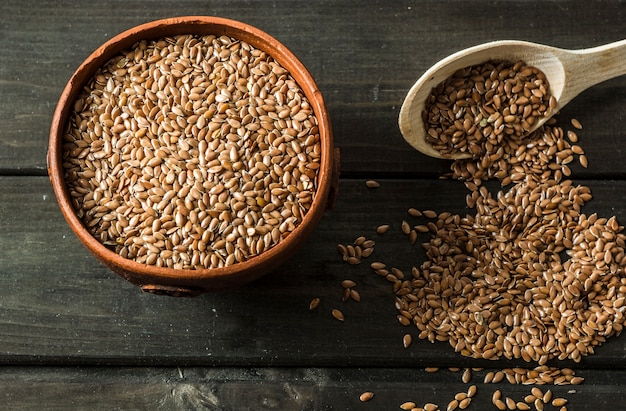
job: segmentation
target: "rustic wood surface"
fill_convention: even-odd
[[[565,48],[586,48],[626,38],[626,3],[619,1],[381,1],[238,1],[221,2],[181,1],[24,1],[0,1],[0,167],[0,395],[2,409],[156,409],[395,410],[405,401],[438,403],[443,410],[456,392],[467,390],[458,373],[447,371],[446,367],[487,367],[473,376],[479,391],[469,410],[494,409],[490,396],[496,386],[481,384],[486,371],[516,366],[534,367],[519,361],[478,361],[458,356],[447,344],[417,341],[416,330],[397,323],[390,285],[368,269],[369,261],[384,260],[406,270],[419,261],[419,247],[410,245],[398,229],[409,207],[466,213],[464,185],[437,178],[449,169],[449,162],[423,157],[402,140],[396,120],[405,94],[422,72],[441,58],[461,48],[496,39],[528,40]],[[274,272],[252,284],[233,290],[182,299],[146,294],[103,267],[79,244],[61,215],[46,174],[46,149],[51,116],[62,88],[80,62],[105,40],[132,26],[152,20],[181,15],[214,15],[245,21],[271,34],[292,50],[310,70],[326,100],[342,162],[339,196],[306,246]],[[626,75],[589,89],[567,106],[559,117],[564,125],[574,116],[584,124],[580,139],[589,159],[589,169],[573,167],[573,180],[591,187],[594,197],[584,210],[626,221],[626,163],[622,160],[626,134]],[[626,338],[614,337],[580,363],[552,362],[551,366],[572,368],[586,380],[582,385],[549,387],[569,399],[568,410],[626,410]],[[335,250],[337,243],[350,243],[361,234],[377,240],[376,253],[357,267],[345,264]],[[341,303],[341,279],[356,279],[363,300]],[[531,387],[501,383],[496,387],[519,401]],[[330,317],[331,308],[341,308],[347,317],[343,323]],[[376,225],[390,223],[393,230],[381,237],[374,232]],[[402,345],[402,335],[412,332],[415,342],[406,350]],[[358,398],[364,390],[376,393],[372,402],[361,403]],[[363,184],[372,177],[382,185],[373,191]],[[309,311],[309,303],[316,296],[322,300],[317,310]],[[445,368],[436,374],[424,372],[427,365]]]

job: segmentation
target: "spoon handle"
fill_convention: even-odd
[[[626,74],[626,40],[622,40],[596,47],[577,50],[572,50],[568,51],[561,58],[565,73],[565,82],[564,93],[559,99],[560,107],[564,105],[583,91],[592,86],[607,80]]]

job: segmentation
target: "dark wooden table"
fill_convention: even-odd
[[[455,394],[469,386],[447,367],[486,368],[473,374],[478,393],[468,409],[492,410],[491,394],[496,388],[519,401],[531,388],[522,384],[483,384],[485,373],[513,366],[532,368],[535,364],[513,361],[479,361],[457,355],[447,344],[418,341],[416,329],[398,324],[390,284],[372,273],[367,262],[353,266],[343,263],[335,248],[363,234],[377,240],[375,255],[365,261],[386,260],[406,269],[416,264],[416,254],[398,228],[409,207],[466,213],[463,184],[439,179],[451,163],[422,156],[404,142],[397,126],[398,111],[410,86],[430,65],[458,49],[494,39],[522,39],[567,48],[589,47],[626,38],[626,6],[625,2],[539,1],[259,1],[61,1],[0,1],[0,296],[0,405],[5,409],[46,409],[395,410],[406,401],[438,403],[443,410]],[[79,244],[60,213],[46,173],[46,153],[50,120],[62,88],[80,62],[105,40],[139,23],[179,15],[215,15],[247,22],[271,34],[292,50],[311,71],[326,99],[342,161],[338,198],[305,248],[271,274],[246,287],[187,299],[146,294],[103,267]],[[573,167],[573,180],[589,186],[595,197],[586,209],[626,222],[626,163],[623,159],[626,136],[626,76],[589,88],[562,111],[561,118],[579,118],[585,129],[579,133],[590,164],[588,169]],[[550,366],[573,368],[586,382],[576,386],[550,386],[554,393],[569,398],[568,410],[626,410],[626,335],[612,338],[580,363],[551,361]],[[362,301],[341,302],[341,279],[355,279]],[[374,227],[391,223],[391,232],[377,238]],[[330,316],[333,308],[343,309],[346,321],[340,322]],[[375,392],[374,400],[361,404],[358,396],[365,391]],[[382,187],[374,190],[365,187],[365,180],[378,179]],[[412,332],[414,343],[405,350],[401,337]],[[322,300],[317,310],[309,311],[309,302],[317,296]],[[442,367],[438,373],[427,373],[424,367]]]

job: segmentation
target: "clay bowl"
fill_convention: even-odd
[[[167,19],[147,23],[128,30],[112,38],[92,53],[78,68],[72,76],[64,89],[54,113],[50,131],[48,154],[48,172],[60,209],[72,230],[83,244],[101,263],[127,280],[148,292],[173,296],[193,296],[203,293],[243,285],[261,277],[285,262],[311,235],[326,209],[332,205],[337,186],[338,166],[338,151],[334,149],[330,121],[322,96],[310,74],[297,57],[278,41],[260,30],[243,23],[221,18],[192,16]],[[104,65],[121,51],[129,48],[139,40],[152,40],[181,34],[223,35],[242,40],[267,53],[288,70],[304,92],[318,120],[321,143],[321,165],[318,171],[318,187],[312,205],[299,224],[288,236],[273,247],[245,261],[224,267],[205,269],[175,269],[143,264],[123,257],[105,246],[90,234],[76,214],[71,202],[62,164],[62,138],[75,100],[83,87],[93,76],[97,69]]]

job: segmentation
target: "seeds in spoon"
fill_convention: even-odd
[[[501,61],[488,61],[484,63],[460,69],[433,89],[427,100],[423,116],[426,128],[426,140],[445,157],[461,153],[470,153],[474,158],[493,153],[509,139],[520,139],[542,118],[549,113],[554,103],[554,99],[549,92],[549,85],[543,72],[520,61],[515,62]]]

